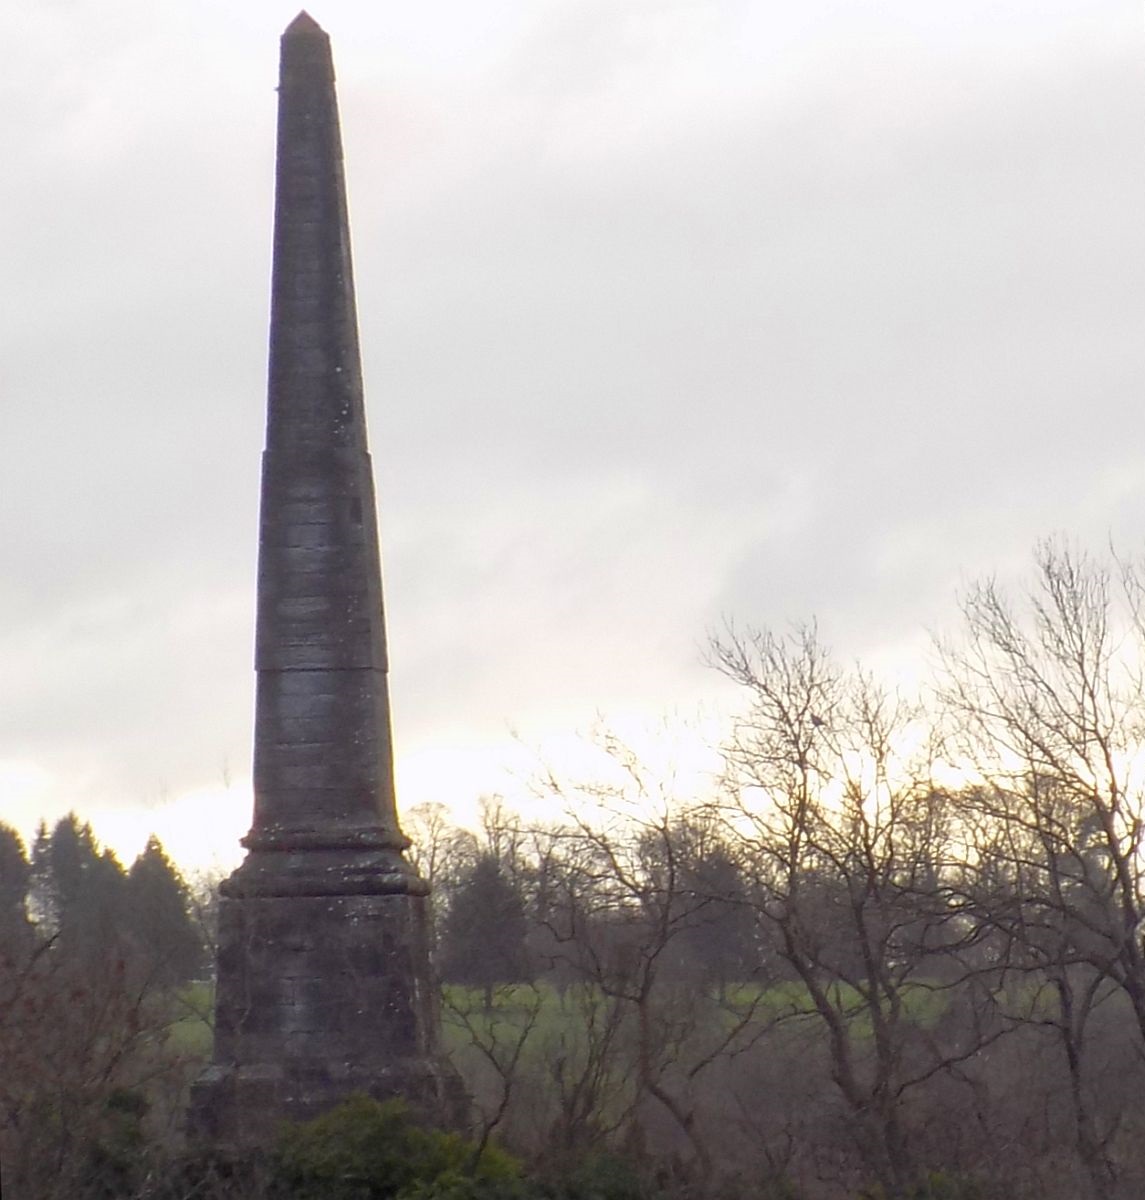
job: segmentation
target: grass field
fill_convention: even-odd
[[[527,1028],[529,1044],[540,1050],[560,1044],[570,1049],[601,1029],[612,1001],[598,988],[580,984],[561,990],[544,981],[534,984],[503,985],[495,989],[492,1010],[484,1011],[482,989],[448,985],[443,989],[443,1035],[448,1053],[464,1055],[472,1051],[476,1039],[485,1045],[507,1046],[518,1040]],[[728,1030],[751,1009],[753,1024],[814,1018],[815,1007],[804,984],[784,981],[766,988],[755,984],[731,985],[721,1001],[713,995],[691,996],[697,1031],[717,1035]],[[174,999],[172,1021],[167,1031],[170,1046],[180,1054],[207,1059],[211,1053],[213,989],[209,982],[195,982],[179,990]],[[946,1008],[944,994],[917,984],[905,990],[904,1008],[907,1018],[923,1027],[932,1025]],[[870,1017],[857,990],[838,984],[830,992],[833,1008],[848,1015],[853,1034],[860,1039],[869,1035]]]
[[[189,984],[177,990],[173,998],[171,1023],[167,1029],[168,1046],[180,1055],[190,1058],[200,1058],[205,1061],[210,1057],[212,1044],[213,985],[205,980]]]

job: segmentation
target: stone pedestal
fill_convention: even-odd
[[[380,1099],[400,1096],[428,1121],[456,1125],[464,1119],[465,1098],[457,1076],[441,1057],[437,990],[427,975],[428,948],[426,898],[417,894],[264,897],[221,900],[219,920],[219,989],[216,997],[215,1061],[193,1089],[192,1123],[199,1134],[230,1144],[268,1144],[283,1120],[305,1120],[324,1112],[352,1093],[363,1092]]]

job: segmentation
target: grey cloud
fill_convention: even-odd
[[[772,623],[819,614],[827,637],[846,654],[910,637],[942,611],[959,576],[1021,557],[1036,536],[1054,529],[1138,538],[1145,465],[1137,415],[1142,377],[1141,79],[1134,46],[1094,35],[1073,40],[1062,6],[1045,11],[1026,59],[990,58],[968,25],[940,55],[931,29],[918,31],[918,61],[869,40],[848,58],[845,32],[875,19],[872,7],[832,5],[795,18],[757,5],[640,5],[621,31],[615,5],[550,5],[527,44],[507,47],[439,98],[409,65],[400,90],[375,90],[370,65],[336,41],[340,62],[372,441],[379,479],[398,733],[422,741],[446,723],[492,736],[521,716],[676,701],[711,687],[697,645],[723,614]],[[3,128],[24,183],[0,199],[15,266],[1,283],[4,404],[0,657],[5,660],[0,755],[34,754],[132,794],[217,774],[221,760],[244,761],[249,730],[251,591],[264,378],[273,104],[271,47],[258,69],[246,62],[191,97],[164,88],[155,113],[128,121],[102,157],[65,141],[46,156],[31,125]],[[812,15],[839,36],[807,43]],[[1023,34],[1017,23],[999,35],[1008,56]],[[387,114],[407,114],[400,135],[388,133]]]

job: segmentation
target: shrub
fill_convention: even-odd
[[[282,1138],[273,1163],[274,1200],[491,1200],[519,1195],[520,1164],[496,1147],[487,1147],[479,1153],[475,1144],[456,1134],[426,1128],[418,1124],[401,1100],[379,1102],[365,1095],[356,1095],[314,1120],[290,1127]]]

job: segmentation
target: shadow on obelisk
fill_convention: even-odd
[[[456,1126],[468,1107],[460,1080],[441,1053],[438,987],[430,968],[426,885],[409,866],[395,808],[382,590],[372,469],[367,443],[340,133],[329,38],[305,12],[284,31],[281,47],[267,433],[263,465],[259,540],[253,826],[243,841],[248,856],[221,888],[213,1061],[192,1092],[191,1131],[232,1146],[266,1142],[284,1120],[309,1119],[353,1092],[405,1097],[425,1118]]]

